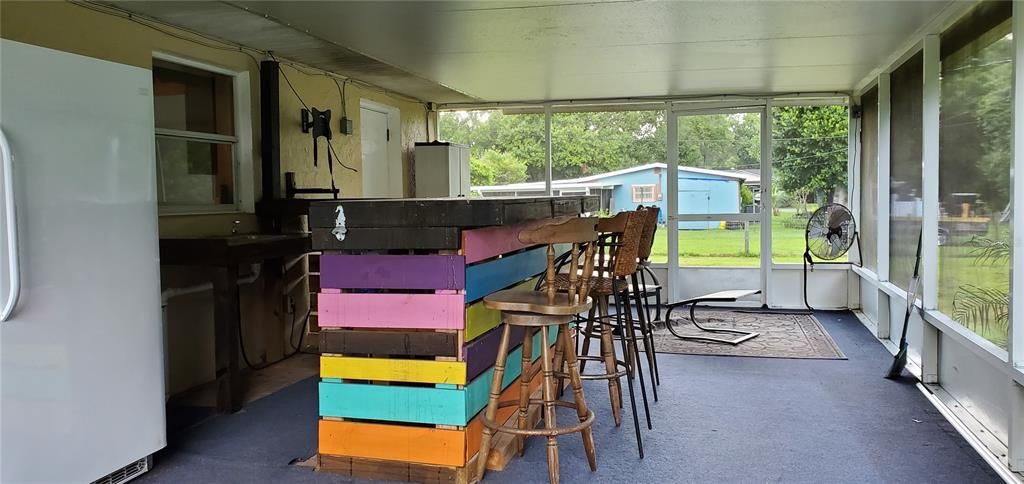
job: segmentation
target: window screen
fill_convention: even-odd
[[[890,75],[891,90],[890,113],[891,135],[890,158],[891,162],[890,170],[889,245],[890,269],[889,280],[896,286],[906,289],[912,276],[923,208],[922,199],[922,156],[923,54],[918,52]]]
[[[877,88],[872,88],[861,97],[862,114],[860,125],[860,139],[861,143],[859,160],[860,166],[860,219],[858,223],[858,229],[860,233],[861,253],[863,265],[872,271],[877,271],[877,198],[878,184],[877,175],[878,141],[878,95]]]
[[[1011,115],[1013,63],[1013,44],[1008,6],[985,3],[975,9],[943,35],[940,126],[939,188],[939,310],[993,343],[1005,349],[1007,341],[1011,234]]]

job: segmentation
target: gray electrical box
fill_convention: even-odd
[[[415,175],[415,196],[419,198],[468,196],[470,191],[470,153],[469,146],[442,142],[432,142],[430,143],[416,143],[414,167]]]

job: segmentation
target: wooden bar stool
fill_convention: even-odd
[[[492,436],[496,431],[514,434],[520,439],[527,436],[543,436],[547,438],[547,454],[550,483],[559,483],[557,436],[577,432],[581,433],[587,458],[592,471],[597,469],[596,453],[591,428],[595,417],[585,401],[574,345],[569,335],[569,323],[578,313],[588,311],[592,304],[589,285],[594,268],[593,255],[595,248],[597,218],[571,218],[519,232],[519,241],[529,244],[547,244],[548,261],[545,276],[546,286],[544,291],[519,290],[515,289],[499,291],[484,298],[485,307],[501,311],[504,326],[488,402],[483,419],[484,428],[478,459],[479,478],[484,476]],[[499,401],[512,326],[527,326],[523,341],[523,366],[520,382],[522,392],[518,401]],[[556,325],[559,331],[556,346],[564,356],[566,369],[565,376],[570,379],[575,403],[557,400],[555,386],[556,374],[553,354],[547,343],[549,330]],[[542,345],[543,399],[530,399],[529,392],[533,329],[540,327]],[[573,264],[566,293],[556,291],[555,244],[572,244],[571,253]],[[494,421],[498,407],[518,405],[519,415],[516,428],[503,426]],[[556,424],[555,406],[575,408],[579,422],[575,425],[560,427]],[[543,406],[544,429],[527,429],[529,404],[537,403]],[[580,258],[581,245],[585,247]],[[581,261],[579,267],[574,266],[577,261]]]

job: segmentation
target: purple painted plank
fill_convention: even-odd
[[[466,363],[467,369],[467,381],[471,381],[488,369],[495,365],[496,358],[502,335],[503,325],[498,325],[497,327],[466,345],[463,350],[463,359]],[[520,326],[512,326],[509,348],[509,352],[521,344],[525,328]]]
[[[354,289],[449,289],[453,290],[465,288],[465,260],[464,256],[448,255],[358,255],[325,254],[320,257],[320,288]]]

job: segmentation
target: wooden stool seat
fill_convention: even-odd
[[[484,305],[489,308],[501,311],[525,312],[548,315],[572,317],[581,312],[589,310],[591,306],[591,299],[587,297],[571,302],[565,297],[560,298],[554,303],[549,303],[547,292],[517,289],[510,289],[494,293],[484,298]]]

